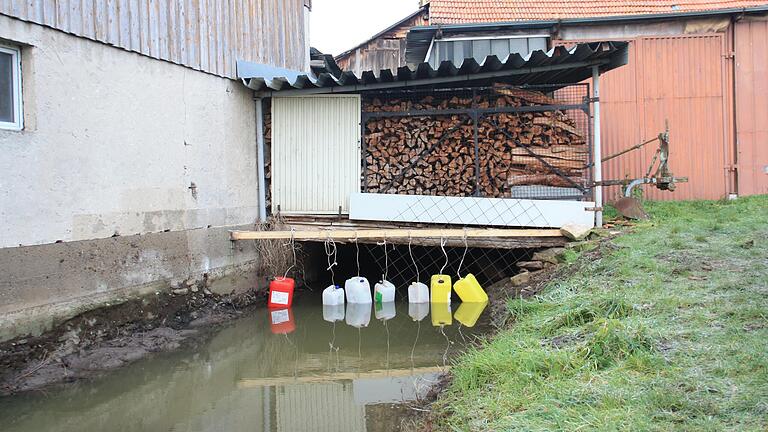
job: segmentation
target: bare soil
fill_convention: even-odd
[[[265,304],[266,294],[253,292],[236,295],[220,295],[210,292],[203,286],[187,288],[186,294],[161,293],[115,305],[85,312],[70,319],[39,336],[18,337],[0,344],[0,396],[33,390],[39,390],[57,384],[92,378],[106,371],[120,367],[155,353],[175,350],[184,345],[199,343],[215,327],[233,319],[247,310]]]

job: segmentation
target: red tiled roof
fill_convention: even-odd
[[[541,20],[606,16],[633,15],[688,12],[760,6],[768,5],[768,1],[748,0],[430,0],[430,24],[449,24]]]

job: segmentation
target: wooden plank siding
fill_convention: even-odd
[[[236,63],[239,59],[297,70],[306,70],[308,66],[308,44],[305,40],[304,0],[41,0],[37,1],[19,0],[0,0],[0,14],[21,20],[50,27],[71,34],[227,78],[236,78]]]
[[[386,31],[379,34],[357,46],[345,52],[338,55],[335,59],[339,67],[343,70],[350,70],[359,76],[364,71],[371,70],[378,74],[379,71],[388,69],[394,72],[397,68],[406,64],[405,52],[406,48],[406,35],[411,27],[426,24],[423,10],[413,14]]]

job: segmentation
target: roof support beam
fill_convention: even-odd
[[[369,90],[396,88],[407,88],[438,84],[468,82],[485,79],[497,78],[545,72],[596,67],[610,63],[610,59],[601,59],[597,60],[577,62],[552,65],[495,71],[445,77],[408,80],[379,83],[348,85],[333,87],[326,87],[272,91],[257,91],[257,97],[290,96],[316,94],[324,94],[358,92]]]

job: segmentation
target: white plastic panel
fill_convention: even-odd
[[[465,197],[427,196],[381,194],[356,193],[351,196],[350,220],[426,223],[485,226],[560,228],[567,224],[594,226],[594,212],[585,209],[595,206],[593,202],[575,201],[512,199]]]
[[[279,204],[282,214],[337,214],[340,206],[343,215],[349,212],[349,195],[360,191],[361,159],[360,115],[361,111],[359,95],[323,95],[298,97],[274,97],[272,101],[272,212],[277,213]]]

